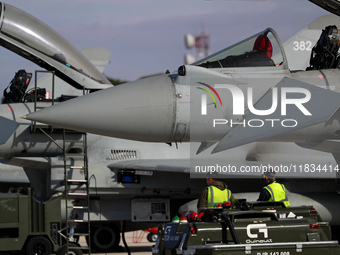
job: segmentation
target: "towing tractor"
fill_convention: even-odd
[[[153,255],[166,255],[181,254],[188,255],[199,254],[210,255],[224,254],[239,255],[243,254],[264,255],[279,255],[306,254],[310,255],[317,254],[340,254],[340,247],[337,241],[332,241],[331,234],[331,230],[328,222],[322,222],[317,212],[311,206],[293,207],[289,207],[285,208],[283,204],[275,202],[248,203],[244,202],[240,208],[236,209],[229,209],[230,206],[203,210],[200,214],[193,212],[184,213],[180,218],[174,218],[171,223],[164,224],[159,227],[159,236],[152,250]]]
[[[0,193],[0,253],[7,252],[21,252],[28,255],[48,255],[52,254],[63,255],[69,254],[78,255],[83,255],[82,251],[76,242],[70,242],[67,248],[63,235],[64,229],[65,215],[61,212],[65,211],[61,200],[55,200],[45,204],[39,203],[33,199],[32,190],[26,187],[12,188],[6,193]],[[76,232],[74,236],[76,240]]]
[[[12,188],[8,193],[0,193],[0,252],[16,251],[20,251],[24,252],[28,255],[48,255],[57,251],[62,244],[62,240],[58,232],[61,228],[62,220],[61,209],[61,205],[60,201],[56,201],[46,204],[41,204],[32,199],[31,188],[20,188],[16,189]]]

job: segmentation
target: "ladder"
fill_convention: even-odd
[[[46,106],[39,106],[38,104],[39,100],[38,95],[38,73],[51,74],[51,93],[50,106],[54,105],[55,101],[54,97],[55,85],[55,71],[51,71],[35,70],[35,78],[34,97],[34,111],[36,111],[40,109],[46,108]],[[53,127],[47,125],[41,124],[38,125],[34,120],[32,127],[32,131],[35,132],[38,130],[41,131],[41,129],[47,129],[48,126],[50,128],[50,132],[53,132]]]
[[[87,134],[85,133],[59,128],[34,122],[31,129],[32,132],[41,132],[45,135],[63,151],[64,178],[63,183],[64,188],[63,197],[65,202],[66,218],[65,227],[59,230],[58,233],[65,239],[65,243],[58,249],[65,251],[67,255],[71,250],[80,250],[74,254],[82,254],[82,250],[87,250],[87,254],[91,255],[90,221],[90,199],[89,176],[87,149]],[[55,104],[55,95],[54,91],[55,73],[54,71],[35,71],[35,88],[34,111],[45,108],[46,104],[44,106],[38,105],[39,99],[37,95],[38,88],[37,83],[37,77],[38,73],[50,73],[52,76],[51,99],[49,99],[50,105],[51,106]],[[62,133],[63,135],[63,145],[61,146],[47,133]],[[85,236],[87,240],[87,246],[80,247],[73,241],[79,239],[80,236]],[[68,140],[67,134],[76,134],[80,136],[80,139]],[[76,152],[68,151],[67,144],[71,143],[74,145],[73,147],[78,149]],[[86,230],[80,233],[75,231],[76,227],[82,225],[80,230]],[[85,88],[82,93],[85,94]],[[76,166],[74,162],[79,163]],[[77,174],[78,178],[74,178]],[[77,203],[81,200],[81,204]],[[79,215],[83,215],[82,219]]]
[[[86,253],[91,254],[90,235],[90,199],[89,174],[87,152],[87,137],[86,133],[81,133],[83,139],[75,140],[66,140],[66,131],[64,128],[63,133],[64,168],[65,200],[65,206],[67,219],[65,229],[66,233],[65,237],[66,241],[66,250],[68,255],[69,250],[74,250],[79,249],[89,251]],[[79,147],[84,149],[80,152],[67,152],[65,144],[70,142],[81,145]],[[87,237],[87,246],[77,247],[79,246],[74,245],[74,240],[78,239],[81,235]],[[74,228],[82,224],[81,230],[86,229],[87,231],[83,233],[75,232]],[[72,164],[71,160],[74,160],[77,159],[78,165],[76,166]],[[82,219],[79,218],[79,215],[83,215]],[[79,199],[83,203],[78,204]],[[83,176],[79,179],[79,174]],[[81,186],[81,192],[78,191]],[[73,202],[70,204],[70,199]]]

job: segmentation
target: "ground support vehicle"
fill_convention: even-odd
[[[159,229],[159,237],[155,245],[151,250],[154,255],[187,254],[234,254],[277,255],[308,254],[308,255],[319,254],[340,254],[340,247],[337,241],[332,241],[330,227],[327,222],[319,222],[317,213],[312,212],[308,213],[310,207],[294,208],[279,208],[279,212],[269,206],[269,210],[260,210],[208,209],[200,214],[187,214],[188,218],[182,216],[180,220],[174,221],[161,226]],[[287,214],[291,213],[291,217],[279,217]]]
[[[60,200],[45,204],[41,204],[32,199],[31,190],[27,188],[26,189],[20,188],[16,190],[11,190],[7,193],[0,194],[0,251],[22,251],[29,255],[48,255],[58,250],[61,244],[61,238],[57,231],[61,229],[62,216],[61,213],[61,205]]]
[[[67,254],[67,249],[74,255],[81,255],[83,254],[76,239],[80,236],[74,233],[74,241],[68,243],[68,248],[66,247],[65,232],[65,209],[62,205],[64,204],[62,200],[56,200],[45,204],[40,203],[33,199],[31,188],[12,188],[6,193],[0,193],[0,252],[22,252],[28,255],[48,255],[55,253],[58,255],[63,255]]]

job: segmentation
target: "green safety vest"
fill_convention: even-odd
[[[230,190],[228,189],[221,190],[218,188],[214,186],[210,186],[206,187],[208,188],[207,207],[209,208],[213,208],[215,206],[224,202],[230,202],[231,194]]]
[[[285,206],[289,208],[290,204],[288,200],[285,187],[283,184],[279,184],[279,183],[274,182],[264,187],[264,189],[265,189],[270,193],[271,197],[268,201],[275,201],[284,202]]]

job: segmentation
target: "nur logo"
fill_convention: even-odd
[[[213,94],[208,90],[209,89],[212,91],[217,97],[219,101],[221,106],[222,106],[222,102],[220,97],[216,90],[211,86],[207,84],[200,82],[197,83],[209,88],[208,89],[204,89],[206,88],[196,87],[201,90],[202,90],[207,93],[207,94],[203,94],[201,96],[201,115],[207,115],[207,95],[208,94],[212,99],[214,103],[216,109],[217,105],[217,103]]]
[[[275,87],[271,88],[271,95],[266,99],[271,100],[271,105],[269,109],[256,109],[254,106],[255,102],[253,102],[253,88],[248,86],[247,90],[246,97],[240,88],[234,85],[228,84],[215,84],[214,88],[209,85],[204,83],[198,82],[200,84],[210,89],[217,97],[222,107],[222,102],[220,97],[215,88],[220,89],[227,89],[231,93],[233,98],[232,103],[233,115],[244,115],[245,111],[245,102],[247,102],[248,110],[253,114],[259,116],[267,116],[273,113],[279,108],[281,112],[281,116],[287,116],[287,105],[294,105],[306,116],[310,116],[312,115],[306,108],[303,104],[309,102],[311,98],[311,92],[305,88],[295,87],[285,87],[279,88]],[[201,115],[207,115],[207,98],[206,94],[201,94]],[[217,104],[214,96],[207,88],[196,87],[206,92],[213,99],[216,109]],[[291,98],[287,95],[296,95]]]

